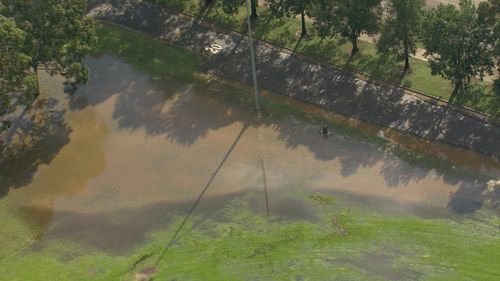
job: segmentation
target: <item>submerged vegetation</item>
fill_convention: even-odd
[[[500,251],[498,218],[487,213],[478,214],[479,218],[454,220],[439,218],[422,218],[406,214],[392,215],[367,210],[350,205],[346,199],[333,197],[327,194],[307,193],[298,187],[280,193],[271,203],[281,201],[302,204],[289,208],[298,208],[305,219],[272,215],[267,218],[264,211],[252,207],[262,198],[252,193],[227,203],[210,216],[200,213],[194,216],[183,229],[174,244],[161,255],[182,220],[181,214],[164,214],[172,217],[173,223],[149,233],[141,245],[121,253],[89,247],[76,241],[60,240],[35,241],[31,226],[22,221],[12,208],[6,208],[5,201],[0,202],[1,220],[9,222],[10,228],[1,230],[0,280],[131,280],[140,272],[154,273],[154,280],[229,280],[242,278],[246,280],[288,280],[292,279],[315,280],[410,280],[494,280],[500,273],[497,263]]]

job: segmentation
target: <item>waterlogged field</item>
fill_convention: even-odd
[[[288,214],[267,216],[264,210],[254,207],[261,197],[253,193],[248,193],[222,204],[218,210],[210,214],[198,213],[184,227],[175,243],[159,258],[181,221],[181,214],[173,215],[165,212],[165,216],[171,219],[170,226],[146,233],[144,239],[148,242],[121,253],[89,247],[81,243],[62,239],[35,244],[31,227],[20,221],[2,207],[2,218],[8,218],[9,232],[2,231],[3,236],[7,235],[11,242],[2,247],[1,274],[3,280],[133,280],[141,270],[154,268],[155,280],[495,280],[500,273],[497,265],[499,249],[498,218],[482,212],[474,219],[424,218],[407,214],[390,215],[354,207],[335,196],[306,192],[300,188],[293,188],[274,199],[283,204],[291,204],[290,209],[298,208],[294,217]]]
[[[423,149],[420,141],[385,131],[384,140],[377,137],[377,128],[357,125],[356,129],[346,127],[346,123],[299,111],[267,98],[263,99],[264,115],[257,119],[247,88],[211,79],[195,73],[205,58],[166,46],[141,35],[103,25],[100,29],[101,56],[86,60],[91,72],[89,83],[68,99],[62,92],[61,79],[42,76],[43,97],[19,129],[25,138],[15,137],[9,149],[3,151],[0,167],[0,280],[405,280],[497,280],[500,275],[500,241],[499,192],[486,190],[486,181],[500,175],[500,163],[486,157],[435,144]],[[396,139],[414,148],[449,159],[440,160],[388,142],[387,138]],[[335,133],[326,139],[318,133],[319,125],[327,123]]]

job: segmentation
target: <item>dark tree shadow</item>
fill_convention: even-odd
[[[11,144],[7,146],[1,147],[0,156],[0,197],[7,195],[10,188],[19,188],[29,184],[32,180],[39,166],[43,164],[49,164],[59,152],[69,141],[69,137],[71,130],[64,119],[65,111],[54,109],[57,103],[54,99],[51,98],[38,101],[19,123],[15,130],[14,138]]]
[[[487,191],[487,186],[485,182],[481,181],[482,182],[465,182],[461,183],[459,189],[453,194],[451,199],[449,203],[448,202],[448,207],[460,214],[467,214],[472,213],[484,207],[492,209],[500,214],[500,189],[496,189],[492,191]]]

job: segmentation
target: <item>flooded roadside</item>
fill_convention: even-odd
[[[44,76],[41,83],[47,94],[43,97],[52,103],[51,107],[40,106],[39,114],[57,114],[60,123],[48,122],[57,128],[52,131],[38,130],[37,149],[25,159],[14,158],[1,165],[3,199],[17,205],[23,217],[38,230],[39,240],[70,239],[83,242],[97,248],[120,249],[144,240],[148,232],[168,224],[171,217],[184,215],[222,161],[223,165],[206,194],[198,212],[216,212],[226,203],[247,193],[263,193],[262,161],[264,161],[271,213],[283,215],[297,213],[299,203],[280,200],[280,194],[291,188],[300,187],[308,190],[342,194],[359,204],[370,202],[370,208],[388,209],[384,205],[396,206],[389,212],[410,211],[428,208],[434,211],[427,215],[441,217],[451,211],[466,214],[482,209],[485,198],[483,180],[456,172],[442,172],[412,164],[384,151],[376,144],[336,132],[327,139],[320,135],[317,126],[295,118],[284,118],[257,120],[248,105],[243,105],[240,99],[217,93],[203,93],[199,87],[177,81],[152,82],[149,77],[136,71],[119,59],[105,56],[86,60],[91,72],[90,82],[69,100],[62,92],[61,80]],[[499,163],[480,155],[474,155],[442,145],[426,144],[416,139],[388,131],[382,131],[386,137],[414,148],[428,149],[431,154],[441,153],[456,166],[492,176],[498,175]],[[379,134],[381,129],[349,120],[340,121],[372,134]],[[11,171],[31,171],[19,176]],[[229,148],[234,145],[234,150],[224,159]],[[260,200],[258,209],[265,208]],[[261,148],[264,154],[256,153]]]

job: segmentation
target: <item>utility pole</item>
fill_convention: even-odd
[[[248,31],[251,61],[254,90],[255,105],[258,115],[259,121],[262,117],[261,110],[259,99],[259,93],[257,77],[256,64],[256,60],[251,24],[250,7],[251,3],[250,0],[247,0],[246,11],[247,17]],[[258,154],[260,154],[261,161],[261,165],[263,180],[265,197],[266,209],[267,216],[269,217],[270,213],[269,200],[266,171],[265,158],[265,153],[263,143],[263,134],[258,127]]]
[[[252,32],[251,24],[250,11],[250,4],[251,6],[250,0],[247,0],[246,10],[247,16],[248,31],[249,41],[251,56],[251,62],[253,79],[254,91],[255,105],[260,119],[261,111],[259,100],[259,92],[257,80],[256,63],[255,53]]]

